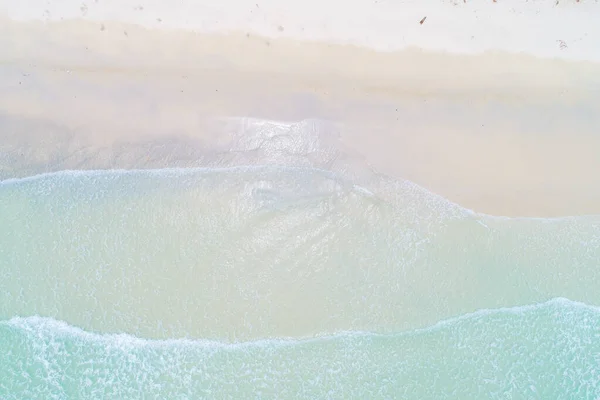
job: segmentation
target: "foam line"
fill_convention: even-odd
[[[236,172],[270,170],[295,171],[314,171],[320,173],[332,179],[341,179],[343,178],[334,172],[318,168],[299,167],[261,164],[257,165],[222,167],[192,167],[188,168],[176,167],[153,169],[119,169],[97,170],[64,170],[44,173],[18,178],[11,178],[0,180],[0,186],[17,185],[22,183],[39,181],[45,179],[59,178],[64,176],[75,177],[91,177],[115,174],[120,175],[146,174],[150,176],[187,176],[199,173],[222,172]],[[458,208],[466,215],[476,218],[503,220],[525,220],[547,222],[572,221],[600,217],[596,214],[571,216],[549,217],[517,217],[499,216],[482,213],[466,208],[424,188],[410,180],[402,180],[401,183],[427,195],[444,202],[449,206]],[[367,188],[353,184],[353,189],[366,195],[372,196],[377,195]]]
[[[561,310],[572,309],[581,309],[594,312],[600,315],[600,307],[570,300],[562,297],[557,297],[544,302],[520,306],[491,309],[483,309],[473,312],[442,320],[428,327],[396,333],[386,334],[364,331],[343,331],[332,334],[320,334],[310,337],[303,337],[295,338],[289,337],[262,339],[243,342],[228,342],[213,340],[180,338],[163,340],[139,338],[133,335],[123,333],[100,334],[86,331],[62,321],[47,317],[36,316],[24,317],[14,317],[5,321],[0,321],[0,325],[2,325],[29,332],[36,335],[43,329],[47,329],[59,334],[78,337],[85,340],[99,340],[108,344],[132,347],[140,347],[151,346],[155,347],[186,346],[197,346],[209,348],[231,349],[231,350],[247,348],[271,346],[294,346],[326,340],[336,340],[348,338],[373,337],[385,337],[394,338],[434,332],[450,327],[464,321],[471,321],[494,315],[519,315],[532,312],[546,308]]]

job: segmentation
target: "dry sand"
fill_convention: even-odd
[[[157,31],[118,23],[72,22],[48,23],[0,20],[0,178],[67,168],[141,168],[196,165],[195,154],[228,142],[215,126],[214,117],[243,116],[281,120],[320,118],[338,122],[341,146],[382,173],[410,180],[463,206],[486,214],[514,216],[554,216],[600,214],[600,64],[539,58],[497,52],[474,55],[423,52],[416,49],[382,53],[357,47],[300,42],[289,39],[268,39],[242,33],[225,35]]]

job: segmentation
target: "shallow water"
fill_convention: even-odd
[[[0,398],[139,398],[141,392],[148,398],[514,398],[597,399],[600,394],[600,285],[600,215],[552,219],[500,218],[475,214],[406,181],[399,181],[328,163],[320,143],[297,129],[284,137],[269,132],[268,138],[246,135],[231,151],[247,155],[221,167],[140,170],[68,171],[0,181]]]

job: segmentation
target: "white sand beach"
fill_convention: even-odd
[[[354,159],[392,177],[410,180],[460,205],[482,213],[511,216],[562,216],[600,213],[600,134],[600,51],[595,47],[600,31],[592,15],[600,15],[600,6],[591,2],[530,2],[525,5],[513,1],[479,4],[428,1],[403,5],[358,3],[340,13],[337,3],[323,4],[322,15],[309,14],[310,5],[233,2],[212,6],[183,2],[176,10],[160,2],[88,2],[30,2],[18,6],[7,1],[0,2],[0,88],[0,174],[5,178],[62,169],[141,168],[196,165],[189,148],[200,152],[226,145],[229,139],[215,117],[247,117],[287,121],[316,118],[336,123],[336,144]]]
[[[600,3],[593,0],[0,0],[0,399],[260,398],[265,399],[575,399],[600,399],[600,291]]]

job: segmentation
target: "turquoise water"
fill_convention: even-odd
[[[0,399],[268,398],[545,399],[600,399],[600,256],[600,216],[554,219],[509,219],[475,214],[407,182],[383,180],[369,189],[323,169],[274,166],[120,171],[61,172],[0,182]]]
[[[395,398],[420,399],[597,399],[600,389],[600,310],[564,299],[556,299],[536,306],[484,311],[443,322],[426,329],[397,334],[347,333],[310,339],[265,340],[238,344],[226,344],[204,341],[180,340],[150,341],[123,335],[101,335],[89,333],[52,319],[34,317],[13,319],[0,323],[0,361],[3,367],[0,377],[0,393],[4,399],[65,398],[104,399],[170,398],[288,398],[292,399],[321,398],[339,399],[352,398],[386,399]]]

